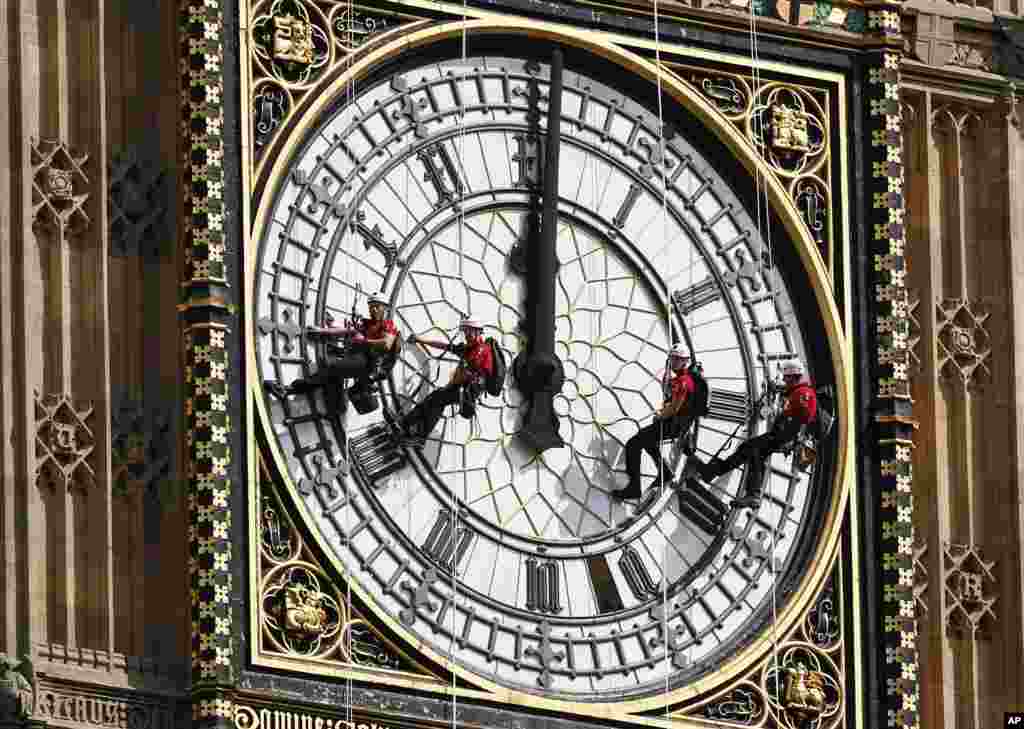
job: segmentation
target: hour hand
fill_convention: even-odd
[[[521,391],[530,395],[530,406],[525,420],[520,431],[520,437],[524,439],[531,448],[540,453],[550,448],[562,447],[566,444],[558,433],[560,424],[554,409],[553,397],[560,391],[564,381],[564,370],[561,362],[555,355],[541,352],[533,352],[525,355],[521,354],[516,358],[514,365],[514,375]]]
[[[529,312],[527,320],[528,349],[516,358],[513,372],[520,390],[530,397],[530,408],[519,435],[538,452],[565,445],[558,433],[559,421],[554,409],[553,398],[561,389],[564,382],[564,369],[555,352],[555,294],[557,270],[556,249],[559,151],[562,84],[562,51],[556,48],[552,58],[547,131],[547,157],[542,194],[542,216],[539,235],[531,238],[525,252]]]

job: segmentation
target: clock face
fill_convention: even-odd
[[[710,412],[696,427],[696,451],[703,461],[767,427],[759,393],[781,360],[799,355],[822,383],[832,378],[817,317],[798,310],[787,284],[811,287],[800,271],[784,274],[749,213],[701,148],[678,130],[661,146],[657,113],[572,56],[564,72],[558,165],[554,346],[566,379],[552,400],[565,446],[537,453],[521,435],[529,400],[510,373],[501,396],[483,395],[472,421],[449,409],[422,446],[403,445],[390,436],[385,416],[401,413],[447,382],[456,360],[408,343],[379,393],[384,407],[366,415],[332,410],[322,391],[280,399],[261,392],[274,446],[321,537],[377,607],[437,654],[494,683],[580,701],[624,700],[679,686],[709,671],[770,626],[774,587],[798,572],[829,491],[832,459],[824,445],[815,470],[799,472],[788,454],[772,456],[762,505],[756,510],[732,508],[747,476],[744,468],[698,487],[646,489],[657,469],[644,455],[644,499],[618,503],[609,494],[626,484],[624,445],[662,403],[667,352],[676,339],[693,351],[711,387]],[[366,312],[366,293],[384,291],[401,334],[458,342],[460,318],[469,312],[501,346],[509,363],[528,346],[528,312],[535,304],[517,253],[532,248],[546,164],[544,130],[551,90],[549,63],[501,54],[516,44],[495,44],[496,55],[462,55],[440,48],[363,80],[313,125],[282,175],[255,254],[255,347],[260,380],[286,384],[323,366],[318,341],[301,335],[305,327]],[[663,451],[678,485],[687,460],[681,446],[668,440]],[[681,111],[666,104],[665,119],[682,119]]]

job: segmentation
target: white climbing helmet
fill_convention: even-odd
[[[689,351],[681,344],[675,344],[668,353],[671,358],[690,359]]]
[[[471,317],[464,317],[460,324],[460,329],[465,330],[469,329],[471,330],[482,331],[483,327],[479,320]]]
[[[377,303],[387,305],[389,304],[389,300],[386,295],[382,292],[378,291],[370,295],[368,299],[368,304],[372,304]]]
[[[783,377],[790,376],[803,376],[805,371],[803,363],[798,359],[793,359],[784,362],[782,365],[782,373]]]

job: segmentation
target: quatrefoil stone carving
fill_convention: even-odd
[[[991,314],[980,311],[980,302],[957,298],[943,299],[936,304],[937,364],[940,378],[949,382],[959,382],[969,389],[982,384],[991,373],[988,364],[991,354],[990,337],[986,324]]]

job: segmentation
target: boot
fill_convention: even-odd
[[[719,476],[726,472],[725,463],[717,457],[713,457],[706,463],[700,463],[698,460],[696,471],[702,480],[709,483]]]
[[[265,391],[279,400],[283,401],[291,393],[289,388],[277,381],[268,380],[263,383]]]
[[[762,497],[761,491],[755,489],[748,489],[742,497],[738,498],[731,503],[734,508],[744,508],[755,509],[759,508]]]
[[[629,483],[625,488],[612,491],[610,496],[614,499],[619,500],[635,500],[641,498],[642,493],[642,489],[638,481],[631,479]]]

